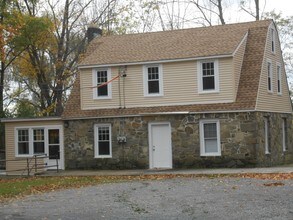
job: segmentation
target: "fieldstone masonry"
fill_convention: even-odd
[[[148,122],[170,122],[172,129],[172,142],[173,168],[210,167],[241,167],[270,166],[293,162],[292,131],[292,118],[291,114],[266,113],[258,112],[243,112],[241,113],[209,113],[203,114],[169,115],[146,116],[117,118],[89,119],[67,121],[68,126],[64,131],[65,157],[65,163],[66,169],[148,169],[149,167]],[[202,119],[220,119],[221,151],[222,155],[217,157],[204,157],[200,156],[199,121]],[[112,158],[94,158],[94,125],[99,123],[110,123],[112,126]],[[269,118],[271,127],[270,132],[271,154],[265,154],[265,140],[264,117]],[[284,152],[283,149],[282,122],[283,118],[287,118],[287,139],[288,150]],[[127,142],[118,144],[117,139],[118,135],[125,134],[127,138]]]

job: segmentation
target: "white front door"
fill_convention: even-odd
[[[167,123],[150,123],[149,126],[149,149],[150,155],[149,153],[150,161],[150,168],[172,168],[172,153],[171,132],[171,128],[170,123],[166,122]]]
[[[47,141],[46,152],[48,156],[47,163],[48,169],[57,169],[57,162],[58,164],[58,169],[64,169],[63,150],[63,137],[62,128],[60,127],[53,127],[47,129]]]

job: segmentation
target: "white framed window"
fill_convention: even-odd
[[[270,30],[271,45],[271,52],[274,53],[275,53],[275,31],[272,27]]]
[[[203,61],[199,61],[197,62],[198,70],[198,87],[199,93],[210,93],[219,92],[219,73],[218,60],[207,60]]]
[[[270,130],[270,121],[269,117],[265,117],[264,119],[264,123],[265,139],[265,154],[270,154],[271,152],[271,146],[270,139],[271,141]]]
[[[201,120],[200,123],[200,155],[203,156],[221,156],[220,134],[220,124],[219,120],[214,119],[216,120]]]
[[[16,127],[15,130],[15,156],[18,157],[24,157],[36,155],[41,154],[45,154],[45,153],[50,155],[52,154],[52,150],[51,143],[53,139],[52,138],[52,131],[54,131],[54,138],[59,140],[60,138],[60,128],[56,126],[48,126],[42,127],[34,126],[32,127]],[[58,140],[58,149],[56,153],[60,154],[59,149],[60,143]]]
[[[112,92],[111,83],[107,84],[107,83],[111,78],[111,68],[96,68],[98,69],[93,69],[92,73],[93,75],[93,98],[96,99],[111,99],[112,97]]]
[[[277,73],[276,71],[277,77],[277,92],[280,96],[282,93],[282,71],[281,66],[278,62],[276,66]]]
[[[94,127],[94,137],[95,145],[94,143],[95,149],[95,158],[111,158],[112,156],[112,139],[111,128],[111,124],[96,124]]]
[[[288,149],[287,141],[287,137],[288,133],[286,132],[288,132],[287,125],[287,120],[288,119],[284,118],[282,120],[282,143],[283,151],[287,151]]]
[[[33,129],[33,154],[41,154],[45,153],[45,140],[44,129]]]
[[[163,96],[163,75],[162,64],[157,64],[159,65],[144,65],[143,68],[144,88],[144,96]]]
[[[17,143],[15,144],[16,148],[15,154],[20,156],[21,155],[25,156],[30,155],[30,142],[29,133],[29,129],[17,129],[16,135],[18,136],[15,139]]]
[[[267,63],[267,80],[268,88],[267,86],[268,92],[271,92],[272,94],[273,90],[272,75],[272,64],[270,60],[268,60]]]

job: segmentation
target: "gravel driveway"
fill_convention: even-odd
[[[9,203],[0,203],[0,219],[83,219],[188,219],[283,219],[293,219],[293,180],[284,180],[280,181],[233,178],[218,178],[214,179],[204,178],[177,178],[162,180],[126,182],[106,184],[76,189],[65,190],[36,195],[29,196],[23,199],[14,201]],[[269,183],[277,183],[281,186],[264,186]]]

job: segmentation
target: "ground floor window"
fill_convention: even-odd
[[[112,157],[112,153],[111,134],[111,124],[98,124],[94,126],[95,144],[95,157],[98,158],[108,158]]]
[[[48,127],[21,127],[15,128],[15,156],[19,157],[24,156],[30,156],[48,153],[51,157],[53,155],[52,148],[56,149],[55,150],[54,155],[55,159],[60,157],[60,129]],[[54,135],[54,140],[52,139]]]
[[[285,118],[283,118],[282,125],[282,141],[283,151],[287,151],[288,150],[287,139],[287,119]]]
[[[220,136],[220,124],[219,120],[203,120],[201,121],[200,122],[200,155],[203,156],[219,156],[221,155]]]
[[[271,146],[270,142],[271,138],[270,129],[270,121],[269,117],[265,117],[264,119],[264,123],[265,139],[265,154],[270,154],[271,152]]]

